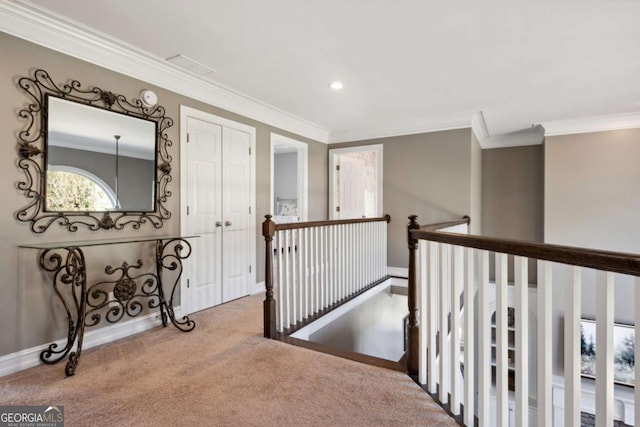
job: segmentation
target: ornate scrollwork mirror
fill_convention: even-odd
[[[84,88],[75,80],[60,86],[55,84],[46,71],[37,69],[32,77],[19,78],[18,86],[31,98],[28,107],[19,112],[19,118],[26,120],[26,128],[18,134],[18,167],[24,171],[26,179],[18,183],[18,189],[23,191],[29,203],[15,214],[18,220],[31,223],[32,232],[43,233],[55,222],[73,232],[83,225],[91,230],[108,229],[122,229],[129,224],[136,229],[146,222],[159,229],[171,215],[165,204],[172,193],[166,188],[171,179],[171,159],[167,149],[172,145],[165,132],[173,123],[161,106],[147,107],[139,98],[128,102],[126,97],[96,87]]]

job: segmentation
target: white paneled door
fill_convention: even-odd
[[[223,285],[222,294],[223,302],[232,300],[248,294],[249,268],[250,264],[249,249],[249,237],[250,181],[251,177],[250,158],[250,135],[245,132],[225,127],[223,131],[223,186],[223,260]]]
[[[251,218],[251,160],[250,156],[251,134],[227,126],[191,117],[186,120],[187,129],[186,170],[183,175],[186,179],[187,206],[185,223],[187,234],[201,236],[191,240],[193,252],[189,260],[189,277],[187,287],[183,289],[183,311],[190,313],[241,297],[248,294],[251,268],[250,226]]]
[[[339,213],[338,217],[341,219],[362,218],[366,217],[365,212],[365,200],[367,187],[369,178],[367,172],[367,166],[365,160],[348,156],[340,156],[339,171],[340,178],[339,181]]]

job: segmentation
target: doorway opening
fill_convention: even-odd
[[[271,132],[271,203],[270,210],[273,216],[273,222],[280,223],[304,222],[308,220],[308,144]]]
[[[336,219],[369,218],[382,216],[383,208],[382,190],[383,186],[383,144],[372,145],[329,150],[330,164],[330,219]]]

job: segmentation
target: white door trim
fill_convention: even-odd
[[[274,145],[279,144],[288,145],[297,149],[298,171],[298,204],[300,221],[308,221],[308,145],[303,142],[281,135],[272,132],[270,139],[270,206],[269,211],[271,215],[274,215]]]
[[[250,195],[251,211],[249,221],[250,244],[250,256],[252,268],[250,273],[248,290],[252,290],[252,284],[256,284],[256,272],[257,268],[256,247],[257,232],[256,219],[256,128],[183,105],[180,105],[180,231],[183,236],[187,231],[186,218],[187,196],[187,181],[186,177],[187,161],[187,118],[189,117],[213,123],[245,132],[250,134],[251,142],[251,176]],[[187,287],[187,281],[190,271],[187,269],[182,276],[180,285],[181,293],[181,300],[182,315],[187,315],[191,313],[190,308],[186,304],[182,304],[187,299],[183,297],[186,293]]]
[[[330,220],[338,219],[336,214],[335,193],[334,193],[337,186],[337,180],[335,154],[340,154],[357,152],[376,151],[377,166],[377,190],[378,194],[377,201],[377,212],[380,217],[383,213],[383,144],[373,144],[371,145],[367,145],[343,148],[335,149],[329,149],[329,204],[330,208],[329,217]]]

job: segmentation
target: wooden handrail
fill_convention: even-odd
[[[636,276],[640,276],[640,255],[618,252],[589,249],[551,244],[536,243],[507,239],[434,231],[430,228],[413,229],[409,231],[410,239],[420,239],[502,253],[566,264]]]
[[[420,228],[422,230],[432,231],[436,231],[441,229],[464,224],[470,225],[471,218],[465,214],[462,219],[436,223],[425,225],[421,225]],[[417,220],[417,215],[416,218]]]
[[[378,222],[385,221],[389,223],[391,219],[389,214],[382,217],[349,219],[338,220],[316,221],[303,222],[291,223],[287,223],[275,224],[275,231],[297,229],[316,227],[335,225],[359,223],[372,222]]]

